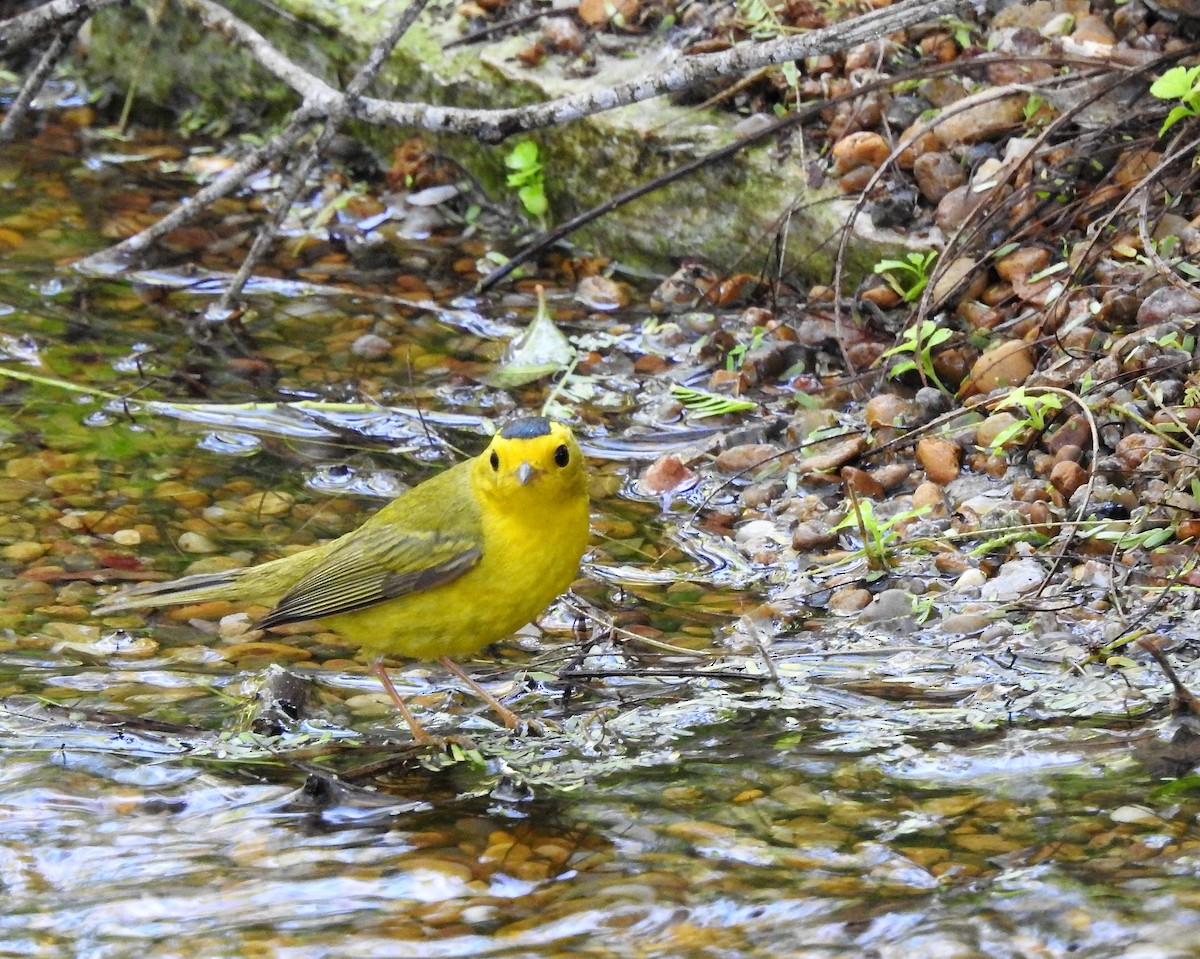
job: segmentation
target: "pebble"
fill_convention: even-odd
[[[792,548],[798,552],[810,552],[831,547],[837,543],[837,534],[832,532],[829,524],[814,520],[800,522],[794,527],[792,535]]]
[[[639,481],[640,486],[651,493],[662,493],[676,490],[694,485],[696,481],[696,474],[691,470],[674,454],[664,454],[646,469]]]
[[[199,533],[188,531],[181,534],[177,542],[178,547],[185,553],[200,553],[204,554],[216,552],[221,548],[207,537]]]
[[[121,529],[114,532],[112,535],[113,542],[119,545],[129,547],[140,545],[142,541],[142,536],[140,531],[136,529]]]
[[[950,190],[937,205],[934,216],[935,224],[947,234],[953,234],[986,199],[986,192],[973,192],[967,184]]]
[[[1018,418],[1012,413],[1006,410],[1000,410],[989,415],[976,429],[975,445],[990,451],[994,449],[995,440],[1006,430],[1017,424]],[[1013,436],[1003,445],[1002,449],[1010,449],[1020,444],[1024,438],[1024,431]]]
[[[1035,559],[1023,558],[1004,563],[996,575],[981,586],[980,595],[982,599],[995,602],[1006,602],[1014,600],[1038,587],[1045,576],[1045,571]]]
[[[952,190],[965,185],[967,178],[962,166],[949,154],[943,151],[932,151],[919,156],[913,161],[912,169],[918,188],[924,198],[935,204],[939,202]]]
[[[595,28],[603,26],[614,20],[619,19],[624,22],[632,22],[636,17],[640,4],[637,0],[592,0],[581,0],[577,8],[576,12],[580,19],[589,27]]]
[[[930,480],[925,480],[918,485],[912,496],[912,509],[926,509],[930,515],[935,517],[945,515],[946,510],[945,501],[945,496],[942,486]]]
[[[44,543],[29,541],[23,541],[11,544],[5,547],[0,553],[5,559],[20,563],[27,563],[39,558],[49,551],[50,546]]]
[[[900,397],[892,393],[883,393],[872,397],[867,403],[864,412],[866,425],[870,428],[875,429],[895,426],[908,408],[908,403]]]
[[[1067,459],[1057,461],[1051,470],[1049,479],[1052,486],[1065,498],[1069,500],[1073,493],[1088,481],[1088,472],[1075,461]]]
[[[1034,365],[1029,346],[1021,340],[1007,340],[986,351],[974,364],[962,389],[962,395],[966,397],[978,393],[986,394],[1001,386],[1015,387],[1023,384],[1033,371]]]
[[[832,592],[826,609],[837,615],[847,615],[858,612],[865,608],[872,600],[871,593],[863,587],[844,587]]]
[[[349,350],[353,355],[366,359],[380,359],[388,355],[391,350],[391,343],[384,337],[371,333],[360,335],[351,345]]]
[[[913,168],[918,158],[926,154],[941,149],[941,144],[936,133],[932,130],[928,122],[924,120],[917,120],[908,127],[901,135],[898,143],[907,144],[897,156],[897,163],[901,168],[908,169]]]
[[[846,487],[852,489],[861,496],[871,499],[879,499],[885,494],[882,486],[872,475],[858,467],[846,466],[841,469],[841,478]]]
[[[1141,327],[1151,326],[1174,319],[1181,315],[1192,315],[1200,313],[1200,296],[1173,286],[1166,286],[1152,292],[1142,302],[1137,311],[1136,318],[1137,325]]]
[[[964,108],[959,101],[944,108],[933,129],[944,148],[952,149],[983,140],[990,140],[1009,130],[1019,127],[1024,119],[1024,107],[1029,97],[1024,94],[985,100]]]
[[[832,150],[832,157],[836,169],[841,175],[863,166],[876,170],[883,165],[892,150],[887,142],[880,134],[870,131],[859,131],[848,134],[837,141]]]
[[[590,309],[598,311],[610,311],[623,308],[628,305],[629,299],[628,293],[623,285],[607,277],[594,275],[582,278],[577,285],[574,296],[576,300]]]
[[[1011,282],[1017,279],[1026,279],[1031,275],[1043,270],[1048,266],[1050,259],[1049,251],[1040,247],[1023,247],[1008,254],[996,262],[995,267],[996,272],[1003,280]]]
[[[939,437],[925,436],[918,442],[916,451],[917,459],[931,481],[943,486],[957,477],[960,469],[962,452],[957,443]]]
[[[869,605],[860,612],[859,620],[865,623],[894,622],[898,620],[909,621],[913,626],[913,597],[906,590],[893,588],[884,590],[875,596]]]
[[[965,636],[979,633],[989,625],[990,621],[987,616],[977,613],[958,613],[944,617],[939,624],[939,629],[943,632],[960,636]]]
[[[743,444],[723,451],[716,457],[715,465],[718,470],[725,473],[739,473],[746,470],[751,470],[779,456],[781,452],[779,448],[769,444]]]

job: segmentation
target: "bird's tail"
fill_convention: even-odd
[[[140,584],[120,591],[106,598],[92,610],[93,615],[100,615],[131,610],[200,602],[215,599],[237,600],[241,598],[237,585],[245,569],[236,569],[224,572],[195,574],[167,582]]]

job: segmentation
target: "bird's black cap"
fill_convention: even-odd
[[[542,436],[549,435],[551,431],[551,425],[550,420],[544,417],[524,417],[510,422],[503,427],[500,434],[503,439],[531,439]]]

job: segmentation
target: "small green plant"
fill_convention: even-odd
[[[510,170],[506,182],[509,187],[515,189],[522,204],[529,214],[536,217],[543,217],[549,208],[544,189],[543,168],[539,160],[539,148],[533,140],[525,140],[516,144],[505,158],[505,167]]]
[[[903,356],[907,357],[892,364],[888,372],[889,378],[896,378],[911,370],[919,370],[925,379],[932,382],[944,392],[949,392],[937,376],[933,366],[932,350],[953,336],[951,330],[938,326],[933,320],[925,320],[920,323],[905,329],[898,344],[882,354],[883,358]]]
[[[1177,66],[1168,70],[1151,85],[1150,93],[1157,98],[1167,101],[1175,100],[1180,101],[1170,111],[1164,121],[1159,133],[1160,137],[1180,120],[1200,114],[1200,65],[1192,67]]]
[[[928,506],[903,511],[886,519],[879,518],[871,501],[860,499],[851,491],[851,509],[843,520],[833,527],[831,531],[836,532],[846,529],[858,530],[863,543],[863,552],[870,567],[875,570],[884,570],[892,567],[891,558],[900,535],[897,527],[929,511]]]
[[[671,388],[671,395],[679,400],[684,407],[700,418],[748,411],[756,409],[756,403],[707,391],[694,389],[674,384]]]
[[[1044,98],[1035,93],[1030,93],[1023,109],[1023,117],[1026,123],[1030,123],[1039,112],[1048,102]]]
[[[750,343],[739,343],[732,347],[726,355],[726,371],[732,371],[740,367],[749,351],[757,349],[761,346],[766,332],[765,328],[761,326],[752,327]]]
[[[938,256],[938,251],[929,251],[925,253],[910,252],[902,259],[887,259],[879,261],[874,268],[874,272],[881,275],[892,289],[907,303],[916,301],[929,283],[932,267]]]
[[[990,449],[993,454],[1000,454],[1016,437],[1024,435],[1028,429],[1038,433],[1043,432],[1052,416],[1062,409],[1062,401],[1060,397],[1051,393],[1028,394],[1022,386],[1011,391],[994,409],[1019,408],[1025,415],[998,433],[991,442]]]

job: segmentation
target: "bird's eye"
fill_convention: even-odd
[[[489,460],[492,469],[495,471],[499,471],[500,462],[498,454],[496,451],[492,451]]]
[[[554,452],[554,460],[557,466],[561,468],[566,467],[570,460],[570,454],[567,445],[559,445]]]

